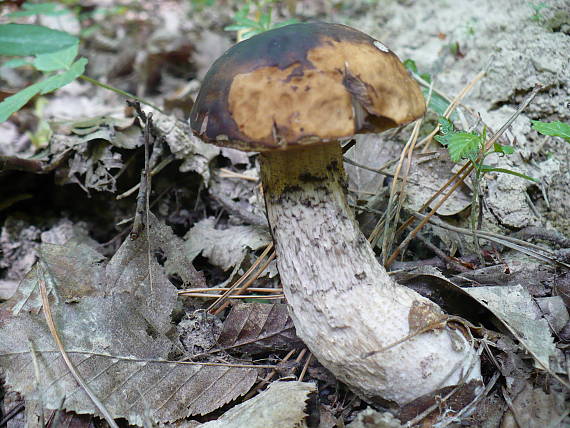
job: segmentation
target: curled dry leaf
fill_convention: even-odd
[[[36,306],[28,304],[35,298],[39,279],[51,285],[51,310],[65,348],[79,373],[115,418],[125,417],[131,424],[141,424],[145,412],[155,422],[175,421],[191,415],[208,413],[247,392],[256,380],[257,370],[253,367],[240,367],[202,363],[183,363],[168,360],[176,344],[171,337],[171,314],[176,301],[177,291],[167,278],[163,269],[152,256],[150,270],[148,264],[148,243],[143,234],[136,240],[127,240],[112,259],[106,265],[98,254],[83,244],[64,246],[45,246],[50,250],[27,280],[28,292],[17,295],[19,313],[6,320],[0,328],[0,367],[4,370],[7,386],[33,400],[41,395],[45,408],[57,409],[65,395],[65,409],[82,414],[98,414],[91,401],[70,375],[50,334],[43,315],[28,312]],[[150,249],[158,247],[162,238],[156,234],[162,229],[151,216]],[[32,348],[38,362],[40,377],[38,386],[29,380],[35,378],[31,354]],[[69,295],[75,286],[81,286],[73,295]]]
[[[294,326],[287,309],[287,304],[239,303],[234,306],[224,322],[222,331],[217,344],[225,350],[236,349],[250,354],[254,354],[270,350],[290,348],[301,343],[300,339],[296,336]]]

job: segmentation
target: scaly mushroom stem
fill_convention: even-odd
[[[338,378],[367,399],[392,401],[403,405],[424,394],[430,393],[443,387],[481,379],[478,358],[472,346],[462,333],[441,323],[439,328],[412,335],[445,316],[437,305],[391,279],[384,268],[377,261],[374,253],[355,221],[346,200],[346,180],[339,143],[331,143],[318,146],[262,153],[262,178],[269,222],[276,247],[280,276],[297,333],[321,363]]]

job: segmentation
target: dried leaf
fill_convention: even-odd
[[[205,257],[215,266],[219,266],[222,270],[226,271],[240,263],[249,249],[254,250],[261,248],[269,244],[271,240],[269,233],[267,231],[255,226],[229,226],[225,229],[215,229],[215,220],[212,216],[198,222],[193,227],[185,236],[186,241],[185,250],[188,258],[192,260],[201,253]]]
[[[563,415],[568,413],[568,409],[564,402],[564,398],[565,394],[545,393],[541,388],[533,388],[530,383],[526,383],[522,391],[516,394],[512,401],[512,409],[516,415],[516,422],[511,411],[507,411],[504,417],[502,427],[514,427],[523,426],[529,428],[536,428],[562,426],[566,426],[563,421]]]
[[[171,151],[177,159],[184,160],[179,169],[181,172],[194,171],[202,176],[206,185],[208,184],[210,177],[209,162],[220,153],[220,148],[203,142],[193,134],[188,124],[180,121],[173,117],[164,115],[153,110],[153,120],[156,127],[162,132]]]
[[[426,157],[414,156],[413,163],[406,186],[406,199],[404,205],[407,209],[418,211],[431,195],[437,192],[449,179],[452,175],[453,163],[449,161],[442,151],[439,151],[433,159],[422,161]],[[460,187],[436,210],[437,214],[445,216],[451,216],[460,213],[471,205],[471,197],[468,190]],[[439,201],[441,197],[438,198],[429,205],[432,209]]]
[[[171,314],[176,302],[177,290],[168,280],[162,267],[155,260],[154,249],[160,247],[162,226],[151,216],[150,240],[151,264],[148,268],[149,244],[143,234],[136,240],[126,240],[112,260],[105,266],[98,255],[81,244],[69,248],[51,245],[43,263],[47,268],[36,267],[36,280],[43,279],[52,284],[52,312],[65,348],[78,371],[115,418],[125,417],[131,424],[142,424],[142,417],[147,412],[155,422],[171,422],[191,415],[209,413],[248,391],[257,378],[257,369],[250,367],[235,367],[203,363],[183,363],[168,360],[177,342],[171,339]],[[91,401],[70,375],[50,334],[43,315],[20,311],[19,315],[6,320],[0,328],[0,367],[5,371],[6,383],[33,401],[41,396],[46,408],[57,409],[62,397],[66,397],[64,408],[82,414],[97,414]],[[72,304],[64,302],[62,290],[69,290],[82,281],[82,297]],[[33,347],[40,368],[41,385],[35,386],[31,351]]]
[[[500,319],[514,330],[523,342],[523,346],[532,352],[545,368],[550,368],[549,358],[557,359],[557,350],[547,322],[542,316],[531,295],[521,285],[505,287],[498,286],[469,288],[465,290],[487,307]]]
[[[306,410],[306,402],[310,394],[316,391],[315,385],[311,383],[295,382],[273,382],[267,389],[255,397],[229,410],[217,420],[202,424],[202,428],[265,428],[269,427],[276,428],[301,428],[306,427],[305,419],[307,415]]]
[[[104,278],[101,269],[101,263],[105,258],[87,245],[72,240],[64,245],[48,244],[41,244],[39,251],[39,257],[45,264],[55,282],[59,284],[57,288],[57,296],[65,301],[70,301],[90,295],[101,295],[103,291]],[[41,300],[38,291],[38,264],[36,264],[20,284],[15,294],[10,301],[12,313],[17,314],[21,311],[38,311],[41,306]],[[53,292],[52,282],[47,284],[49,292]]]
[[[218,341],[219,346],[226,350],[238,348],[242,351],[251,354],[266,352],[270,349],[287,349],[302,342],[296,335],[293,323],[289,316],[286,304],[240,303],[234,306],[224,322],[223,329]]]

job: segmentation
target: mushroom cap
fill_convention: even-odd
[[[418,85],[410,76],[398,57],[380,42],[359,31],[344,25],[317,22],[289,25],[262,33],[235,45],[223,54],[212,66],[206,75],[190,116],[192,130],[207,142],[248,151],[264,151],[331,141],[361,133],[377,132],[413,121],[425,114],[425,100]]]

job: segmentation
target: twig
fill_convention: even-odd
[[[547,249],[512,237],[499,235],[491,232],[483,231],[478,231],[478,235],[482,238],[505,246],[523,253],[530,256],[546,262],[553,263],[565,268],[570,269],[570,265],[566,263],[556,259],[556,253]],[[467,235],[471,235],[473,233],[468,229],[450,225],[436,218],[431,218],[427,221],[438,227]],[[416,212],[411,214],[424,222],[423,221],[428,217]],[[543,252],[547,254],[541,254],[540,252]]]
[[[71,153],[71,149],[68,149],[63,152],[53,161],[49,163],[39,160],[22,158],[14,156],[6,156],[0,155],[0,171],[7,170],[28,172],[38,174],[47,174],[53,171],[63,164],[69,157]]]
[[[302,370],[298,378],[299,381],[302,381],[308,369],[308,367],[313,357],[313,353],[309,353],[309,355],[306,360]]]
[[[221,299],[219,298],[230,299],[257,299],[274,300],[278,300],[284,298],[284,294],[274,295],[240,295],[236,294],[224,295],[217,294],[199,293],[186,293],[182,295],[186,297],[197,298],[214,298]],[[226,308],[224,307],[220,311]]]
[[[44,280],[39,280],[39,286],[45,318],[51,334],[55,341],[59,351],[70,372],[76,381],[83,389],[103,416],[109,425],[113,428],[118,428],[118,427],[113,418],[105,407],[87,384],[86,384],[77,371],[73,363],[69,357],[64,347],[56,328],[52,315],[47,294],[46,284]]]
[[[183,295],[195,293],[205,293],[214,291],[219,292],[225,292],[230,289],[226,287],[208,287],[206,288],[195,288],[184,290],[178,291],[178,295]],[[280,288],[260,288],[253,287],[246,289],[252,292],[256,292],[273,293],[282,294],[284,289]],[[245,291],[245,288],[236,288],[235,291]]]
[[[25,406],[24,402],[19,402],[16,406],[9,410],[7,414],[0,420],[0,427],[4,426],[5,425],[19,413],[25,408]]]

